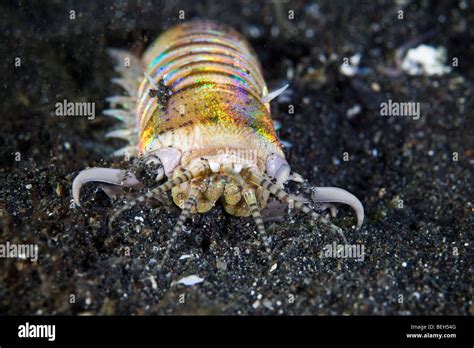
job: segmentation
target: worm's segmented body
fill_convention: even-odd
[[[173,28],[161,36],[146,52],[143,59],[148,77],[143,80],[139,90],[137,112],[140,135],[139,150],[145,154],[159,147],[176,147],[183,153],[199,149],[195,154],[204,153],[221,153],[231,145],[236,150],[255,151],[260,163],[260,167],[264,168],[265,159],[273,152],[283,157],[283,153],[271,121],[269,104],[262,101],[263,96],[267,94],[267,88],[262,76],[259,63],[253,51],[243,37],[232,29],[210,22],[193,22]],[[157,89],[156,94],[148,91]]]
[[[254,216],[259,233],[265,233],[259,210],[265,207],[271,193],[284,204],[288,203],[326,224],[331,224],[302,200],[291,196],[284,191],[285,181],[298,179],[298,175],[291,173],[270,117],[270,100],[282,92],[286,87],[269,94],[255,53],[245,39],[232,28],[208,21],[195,21],[176,26],[162,34],[147,50],[141,59],[131,56],[127,51],[111,50],[111,55],[118,60],[117,69],[123,77],[112,80],[125,89],[129,96],[119,96],[108,98],[112,108],[103,112],[123,122],[125,128],[112,131],[107,136],[129,140],[129,146],[116,152],[117,155],[128,154],[161,164],[156,180],[168,179],[165,183],[128,203],[113,215],[110,222],[123,211],[151,197],[162,199],[164,192],[171,190],[174,202],[183,209],[174,231],[175,238],[190,213],[203,213],[212,208],[219,199],[228,213],[237,216]],[[139,184],[136,177],[125,170],[102,168],[92,168],[80,172],[73,184],[73,197],[78,206],[80,188],[86,182],[97,181],[109,184],[132,187]],[[364,213],[362,205],[356,197],[342,189],[327,187],[317,189],[312,200],[323,203],[336,202],[348,204],[357,212],[357,226],[362,224]]]

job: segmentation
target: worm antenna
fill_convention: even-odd
[[[314,219],[329,227],[336,232],[341,236],[345,243],[348,243],[343,233],[341,228],[333,224],[328,220],[303,203],[299,201],[292,199],[289,194],[268,179],[257,173],[251,170],[249,179],[255,184],[267,190],[277,197],[278,199],[284,203],[291,205],[295,208],[302,211],[310,216]]]
[[[142,195],[127,203],[116,211],[114,212],[109,221],[108,228],[112,231],[112,224],[120,214],[129,209],[133,207],[139,203],[143,203],[147,199],[161,194],[170,190],[175,186],[181,185],[183,183],[191,180],[196,177],[206,174],[210,170],[208,164],[200,162],[194,169],[190,170],[186,170],[176,177],[170,180],[156,188]]]
[[[139,181],[138,180],[133,173],[129,173],[123,170],[118,169],[106,168],[100,168],[96,167],[83,170],[76,177],[73,182],[72,190],[74,202],[75,202],[77,206],[80,206],[80,192],[81,188],[84,184],[92,181],[96,181],[110,184],[123,186],[127,187],[131,187],[139,185]]]
[[[272,259],[270,246],[261,215],[256,198],[255,191],[251,189],[247,189],[243,191],[243,196],[248,206],[257,226],[257,230],[260,236],[264,243],[269,263],[271,266]]]
[[[200,189],[196,187],[192,187],[189,195],[184,205],[179,218],[173,230],[172,235],[167,244],[166,250],[158,267],[159,271],[168,257],[172,246],[175,244],[178,235],[182,230],[183,224],[189,216],[191,212],[191,208],[194,206],[197,199],[201,193]]]
[[[353,209],[356,214],[357,218],[357,228],[360,228],[363,223],[364,217],[364,209],[362,203],[351,193],[345,190],[339,188],[333,187],[319,187],[321,188],[316,188],[316,190],[312,197],[315,201],[325,203],[341,203],[349,205]]]

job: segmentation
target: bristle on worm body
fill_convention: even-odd
[[[113,117],[122,122],[124,128],[111,132],[106,136],[126,139],[130,144],[126,148],[116,151],[117,156],[125,154],[159,162],[163,168],[156,180],[167,178],[167,182],[127,203],[109,218],[109,228],[120,213],[151,197],[158,197],[170,190],[175,204],[183,209],[171,239],[176,238],[189,214],[207,212],[220,200],[228,213],[237,216],[254,216],[259,234],[263,237],[266,249],[270,250],[260,212],[266,205],[271,195],[340,232],[339,228],[317,213],[306,203],[292,198],[284,189],[284,184],[289,180],[301,181],[301,177],[290,170],[270,116],[270,101],[285,90],[287,86],[268,94],[258,58],[246,40],[232,28],[211,21],[193,21],[176,26],[166,31],[151,45],[140,59],[124,51],[110,49],[110,54],[118,61],[117,70],[123,77],[112,80],[126,91],[127,96],[115,96],[108,99],[112,109],[104,111],[104,115]],[[95,181],[124,186],[132,186],[138,183],[134,176],[131,180],[127,171],[93,168],[79,173],[73,184],[73,200],[79,205],[80,188],[85,182]],[[364,211],[359,200],[349,192],[336,188],[318,188],[312,199],[317,202],[330,203],[336,202],[348,204],[356,211],[358,227],[362,226]]]

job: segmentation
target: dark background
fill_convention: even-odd
[[[1,243],[38,243],[39,262],[0,258],[0,313],[5,314],[459,314],[474,314],[470,277],[472,248],[472,109],[474,12],[470,1],[319,1],[265,2],[161,1],[152,2],[2,1],[0,5],[1,64],[0,191]],[[293,145],[287,149],[288,162],[314,186],[338,186],[353,192],[364,204],[367,218],[361,230],[353,230],[353,211],[341,206],[335,223],[344,228],[348,242],[365,244],[365,262],[318,257],[324,245],[341,240],[303,215],[294,213],[279,221],[266,223],[268,234],[272,236],[272,255],[279,267],[268,276],[267,259],[251,218],[243,219],[228,216],[221,207],[188,220],[185,230],[161,273],[155,267],[180,211],[175,207],[160,210],[137,207],[121,215],[114,232],[107,231],[107,218],[122,202],[112,201],[95,185],[88,185],[82,192],[83,208],[71,208],[70,184],[79,171],[89,166],[128,168],[133,164],[109,157],[109,153],[124,144],[103,138],[114,122],[100,115],[94,119],[54,116],[54,104],[63,100],[95,102],[97,116],[106,107],[105,98],[122,92],[109,82],[115,75],[113,63],[104,50],[110,47],[123,48],[139,54],[165,29],[178,22],[178,10],[184,10],[186,19],[205,18],[228,23],[246,36],[259,55],[270,90],[290,82],[291,90],[272,104],[273,118],[281,122],[280,137]],[[457,56],[460,65],[444,76],[409,76],[402,72],[390,77],[386,68],[395,68],[395,50],[410,42],[446,47],[449,62]],[[380,117],[380,103],[388,100],[421,102],[421,119]],[[361,52],[360,74],[352,77],[341,75],[339,68],[344,58]],[[189,288],[171,283],[192,273],[206,280]],[[308,193],[308,185],[292,185],[290,191]],[[359,104],[361,112],[349,118],[346,111]],[[183,254],[195,254],[194,259],[178,260]],[[286,20],[289,9],[295,12],[295,20]],[[295,115],[288,115],[288,104],[295,105]],[[21,57],[22,67],[14,67],[15,57]],[[404,20],[396,19],[399,9],[404,10]],[[350,161],[342,162],[343,152],[349,152]],[[76,20],[69,20],[70,9],[75,11]],[[452,152],[460,154],[457,162],[452,161]],[[185,303],[178,302],[180,294],[185,294]],[[15,161],[15,152],[21,153],[21,161]],[[400,199],[404,201],[402,210],[396,206]],[[73,293],[77,302],[68,301]],[[157,282],[154,290],[150,276]]]

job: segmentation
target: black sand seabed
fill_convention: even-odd
[[[138,5],[121,1],[99,4],[92,2],[49,2],[44,5],[8,2],[0,4],[2,69],[1,158],[1,243],[38,243],[39,261],[0,259],[0,314],[337,314],[473,314],[471,272],[472,236],[472,111],[474,11],[468,1],[378,2],[293,2],[276,6],[252,1],[216,3],[190,3],[159,2],[161,8],[151,6],[147,0]],[[165,29],[178,22],[178,11],[183,9],[187,18],[207,18],[225,21],[247,36],[260,57],[271,90],[289,80],[291,91],[272,104],[274,119],[281,121],[280,137],[293,145],[287,152],[289,163],[313,185],[343,187],[358,196],[366,208],[366,222],[360,230],[353,230],[354,216],[349,208],[341,206],[335,223],[343,228],[350,243],[365,245],[364,261],[319,257],[324,245],[342,240],[303,215],[293,213],[280,221],[266,223],[268,234],[272,236],[272,256],[278,267],[268,275],[269,264],[251,218],[235,218],[225,214],[221,207],[190,219],[163,272],[154,271],[180,212],[175,206],[161,210],[139,206],[121,215],[113,232],[107,231],[107,217],[123,203],[111,200],[95,185],[87,185],[82,193],[83,208],[71,208],[71,182],[79,171],[89,166],[128,168],[131,164],[107,155],[124,144],[103,138],[114,122],[100,115],[95,118],[54,116],[54,104],[63,100],[95,102],[97,116],[107,106],[103,99],[121,92],[109,82],[115,75],[112,62],[104,50],[109,47],[127,48],[138,54]],[[395,68],[395,50],[416,38],[434,47],[444,46],[448,53],[448,65],[457,56],[460,65],[443,76],[390,76],[381,72],[386,68]],[[388,100],[421,102],[421,118],[380,117],[380,103]],[[339,69],[343,59],[361,53],[358,75],[345,77]],[[171,283],[191,274],[205,279],[192,287]],[[292,193],[305,192],[304,185],[291,184]],[[347,112],[358,104],[361,112],[350,116]],[[295,12],[295,20],[286,20],[289,9]],[[288,116],[288,104],[295,105],[295,113]],[[404,10],[404,20],[396,18],[399,9]],[[15,67],[15,57],[21,57],[21,67]],[[70,20],[70,9],[75,11],[76,19]],[[343,161],[344,152],[349,153],[349,161]],[[179,261],[185,254],[195,255]]]

